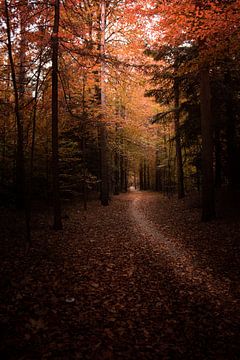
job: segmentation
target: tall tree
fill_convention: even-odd
[[[214,188],[214,182],[213,159],[213,124],[211,110],[211,95],[209,75],[209,70],[207,66],[200,69],[200,93],[201,115],[202,148],[202,220],[207,221],[212,220],[215,216]]]
[[[106,18],[106,4],[105,0],[101,0],[100,3],[100,59],[101,63],[100,76],[100,85],[101,107],[101,115],[102,121],[100,124],[100,143],[101,165],[101,205],[105,206],[109,205],[109,162],[108,155],[107,134],[107,130],[104,121],[103,117],[106,110],[105,85],[105,40]]]
[[[52,35],[51,39],[52,47],[52,163],[53,197],[53,202],[54,216],[53,225],[54,229],[58,230],[62,229],[61,209],[61,205],[59,183],[59,156],[58,133],[59,114],[58,103],[58,79],[59,57],[59,33],[60,11],[60,0],[55,0],[54,7],[54,22]]]
[[[180,88],[179,81],[178,77],[175,77],[174,82],[174,109],[175,107],[174,115],[175,137],[176,154],[177,176],[177,191],[178,197],[179,199],[184,197],[184,176],[183,171],[182,150],[181,146],[180,127]]]
[[[24,149],[23,121],[20,100],[20,93],[18,85],[16,70],[16,66],[14,61],[12,43],[11,28],[9,8],[8,0],[5,0],[4,3],[5,16],[6,20],[7,42],[9,60],[11,71],[11,75],[14,93],[14,109],[16,118],[17,130],[17,140],[16,163],[16,202],[18,208],[25,208],[25,172]],[[22,84],[21,90],[23,86]]]

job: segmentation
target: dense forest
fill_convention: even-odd
[[[2,1],[1,6],[1,167],[1,201],[3,205],[13,203],[30,215],[32,200],[38,197],[48,201],[54,207],[54,228],[61,228],[61,199],[81,195],[86,206],[88,193],[94,191],[101,192],[101,203],[107,206],[112,195],[124,191],[133,183],[141,189],[152,189],[169,193],[177,193],[179,198],[183,197],[185,192],[195,189],[202,192],[203,220],[209,220],[215,216],[214,196],[215,188],[228,185],[234,191],[240,184],[239,151],[239,16],[238,1],[191,1],[149,2],[133,1]]]
[[[0,220],[3,237],[2,244],[8,254],[22,252],[21,261],[33,271],[34,265],[28,258],[38,247],[45,246],[38,238],[37,231],[45,230],[41,238],[62,236],[67,240],[70,233],[68,221],[77,221],[76,215],[80,210],[81,228],[91,229],[90,220],[106,230],[109,219],[103,217],[108,213],[111,218],[116,210],[121,214],[121,201],[140,203],[140,195],[133,201],[132,194],[145,194],[147,207],[157,201],[154,218],[159,212],[167,222],[161,209],[161,201],[169,217],[184,222],[183,200],[194,205],[198,212],[192,223],[204,226],[210,237],[219,236],[207,226],[218,226],[211,221],[228,218],[228,204],[239,199],[240,177],[240,0],[147,0],[0,0]],[[114,355],[113,348],[98,355],[87,351],[79,355],[54,355],[49,349],[40,357],[39,352],[23,354],[4,352],[4,359],[160,359],[158,352],[145,355],[136,349],[135,355],[120,351]],[[229,351],[207,354],[200,353],[183,355],[166,350],[162,359],[237,359],[235,345]],[[5,261],[4,270],[17,273],[20,259],[8,259],[3,255]],[[30,316],[30,325],[35,335],[44,328],[43,324]],[[145,221],[133,206],[131,212],[142,227]],[[156,232],[146,223],[146,229],[138,230],[147,236]],[[128,221],[123,213],[118,217],[123,230]],[[9,274],[0,284],[6,290],[11,282]],[[23,295],[13,295],[18,307]],[[78,236],[84,240],[84,230],[77,229]],[[174,250],[177,257],[185,258],[185,253]],[[236,239],[230,249],[236,255]],[[24,332],[25,342],[31,341],[31,336]],[[177,217],[178,210],[183,213],[183,220]],[[93,237],[105,232],[99,228]],[[165,230],[177,224],[163,225]],[[97,281],[92,287],[99,291]],[[75,303],[75,297],[65,301]],[[191,230],[191,221],[186,226]],[[194,234],[185,238],[196,238]],[[70,253],[71,246],[65,252]]]
[[[185,192],[194,189],[202,191],[203,220],[214,218],[214,188],[227,185],[234,191],[240,184],[239,153],[239,45],[239,16],[238,1],[181,2],[135,1],[50,1],[6,1],[1,3],[1,202],[5,204],[14,203],[30,214],[32,199],[38,197],[49,200],[54,208],[54,228],[61,228],[61,199],[81,195],[86,203],[89,190],[101,191],[101,203],[107,206],[111,195],[127,190],[129,183],[145,189],[177,193],[179,198],[183,197]]]

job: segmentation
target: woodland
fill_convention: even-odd
[[[240,323],[239,288],[240,172],[240,0],[0,0],[0,300],[0,355],[3,360],[67,359],[160,360],[238,360],[240,356],[240,342],[238,328]]]

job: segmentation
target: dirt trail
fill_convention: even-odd
[[[18,241],[15,248],[6,237],[5,252],[0,253],[2,260],[0,267],[3,281],[1,281],[1,326],[2,334],[0,347],[1,359],[12,360],[73,360],[78,359],[91,360],[239,360],[240,351],[238,330],[239,310],[237,301],[231,292],[231,281],[223,274],[218,276],[208,267],[204,269],[201,252],[186,243],[184,238],[166,235],[164,226],[155,220],[156,206],[163,211],[167,222],[170,204],[155,194],[136,192],[115,197],[109,207],[103,207],[94,202],[90,203],[87,212],[80,210],[78,205],[69,209],[69,219],[65,220],[64,231],[55,233],[49,231],[49,226],[43,226],[45,220],[37,218],[37,224],[43,224],[35,230],[33,246],[28,257],[24,256],[24,247]],[[176,215],[175,226],[179,226]]]

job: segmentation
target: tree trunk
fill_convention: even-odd
[[[162,191],[162,181],[161,176],[160,159],[160,151],[158,150],[156,150],[156,161],[155,184],[155,190],[158,191]]]
[[[19,98],[19,93],[17,84],[17,80],[14,61],[13,56],[12,47],[11,32],[10,19],[7,0],[5,0],[4,4],[5,6],[5,10],[6,24],[8,53],[11,71],[12,81],[14,92],[14,100],[15,112],[17,128],[17,140],[16,163],[16,202],[17,208],[21,209],[25,208],[25,168],[24,149],[23,126],[23,120],[21,114]]]
[[[52,43],[52,166],[53,188],[53,217],[54,215],[53,223],[53,227],[56,231],[62,229],[61,208],[60,194],[59,187],[59,157],[58,134],[58,62],[59,44],[59,40],[58,36],[59,32],[60,8],[60,0],[55,0],[54,9],[55,7],[54,19],[54,23],[52,37],[51,39]]]
[[[213,128],[211,112],[211,95],[210,86],[209,71],[206,67],[200,69],[200,85],[201,119],[202,145],[202,221],[208,221],[212,220],[215,216],[214,186],[213,163]]]
[[[177,191],[178,197],[179,199],[184,197],[184,179],[183,166],[182,155],[181,146],[180,130],[179,128],[180,124],[180,120],[179,99],[180,95],[179,86],[179,80],[175,78],[174,83],[174,106],[176,110],[175,111],[174,115],[175,137],[176,154],[177,170]]]
[[[128,161],[126,157],[125,156],[124,167],[124,191],[127,192],[128,190]]]
[[[151,185],[150,172],[150,167],[148,163],[147,168],[147,189],[150,190],[151,189]]]
[[[118,150],[116,150],[114,157],[114,195],[119,195],[120,189],[119,190],[120,186],[119,182],[120,178],[119,170],[120,164],[120,159]]]
[[[125,173],[126,169],[125,168],[125,164],[124,157],[121,153],[120,158],[120,190],[121,192],[125,192],[125,179],[126,181]]]
[[[146,159],[144,159],[143,168],[143,190],[147,190],[147,170]]]
[[[100,138],[101,170],[101,203],[104,207],[109,205],[109,163],[108,152],[107,131],[105,123],[100,123]],[[105,94],[104,78],[105,72],[105,61],[104,57],[105,53],[105,38],[106,16],[106,7],[105,0],[101,0],[100,7],[100,49],[101,65],[100,78],[101,76],[100,83],[101,105],[102,117],[105,110],[106,103]]]
[[[82,125],[81,129],[82,141],[82,152],[83,172],[83,202],[85,212],[87,209],[88,194],[87,177],[87,161],[86,157],[87,153],[86,139],[87,135],[87,119],[86,102],[85,98],[86,88],[86,83],[87,79],[85,73],[83,77],[82,90]]]
[[[143,168],[143,164],[141,160],[139,170],[139,176],[140,190],[144,190],[144,183]]]
[[[220,131],[219,127],[216,123],[215,128],[215,185],[217,188],[221,187],[222,183],[222,169],[221,152],[221,148]]]
[[[238,154],[237,138],[236,123],[235,115],[233,109],[234,105],[233,102],[232,83],[230,71],[228,69],[224,79],[226,86],[226,102],[227,122],[226,126],[227,126],[226,132],[227,138],[227,145],[228,167],[228,176],[230,188],[234,190],[237,189],[240,184],[240,170]]]

